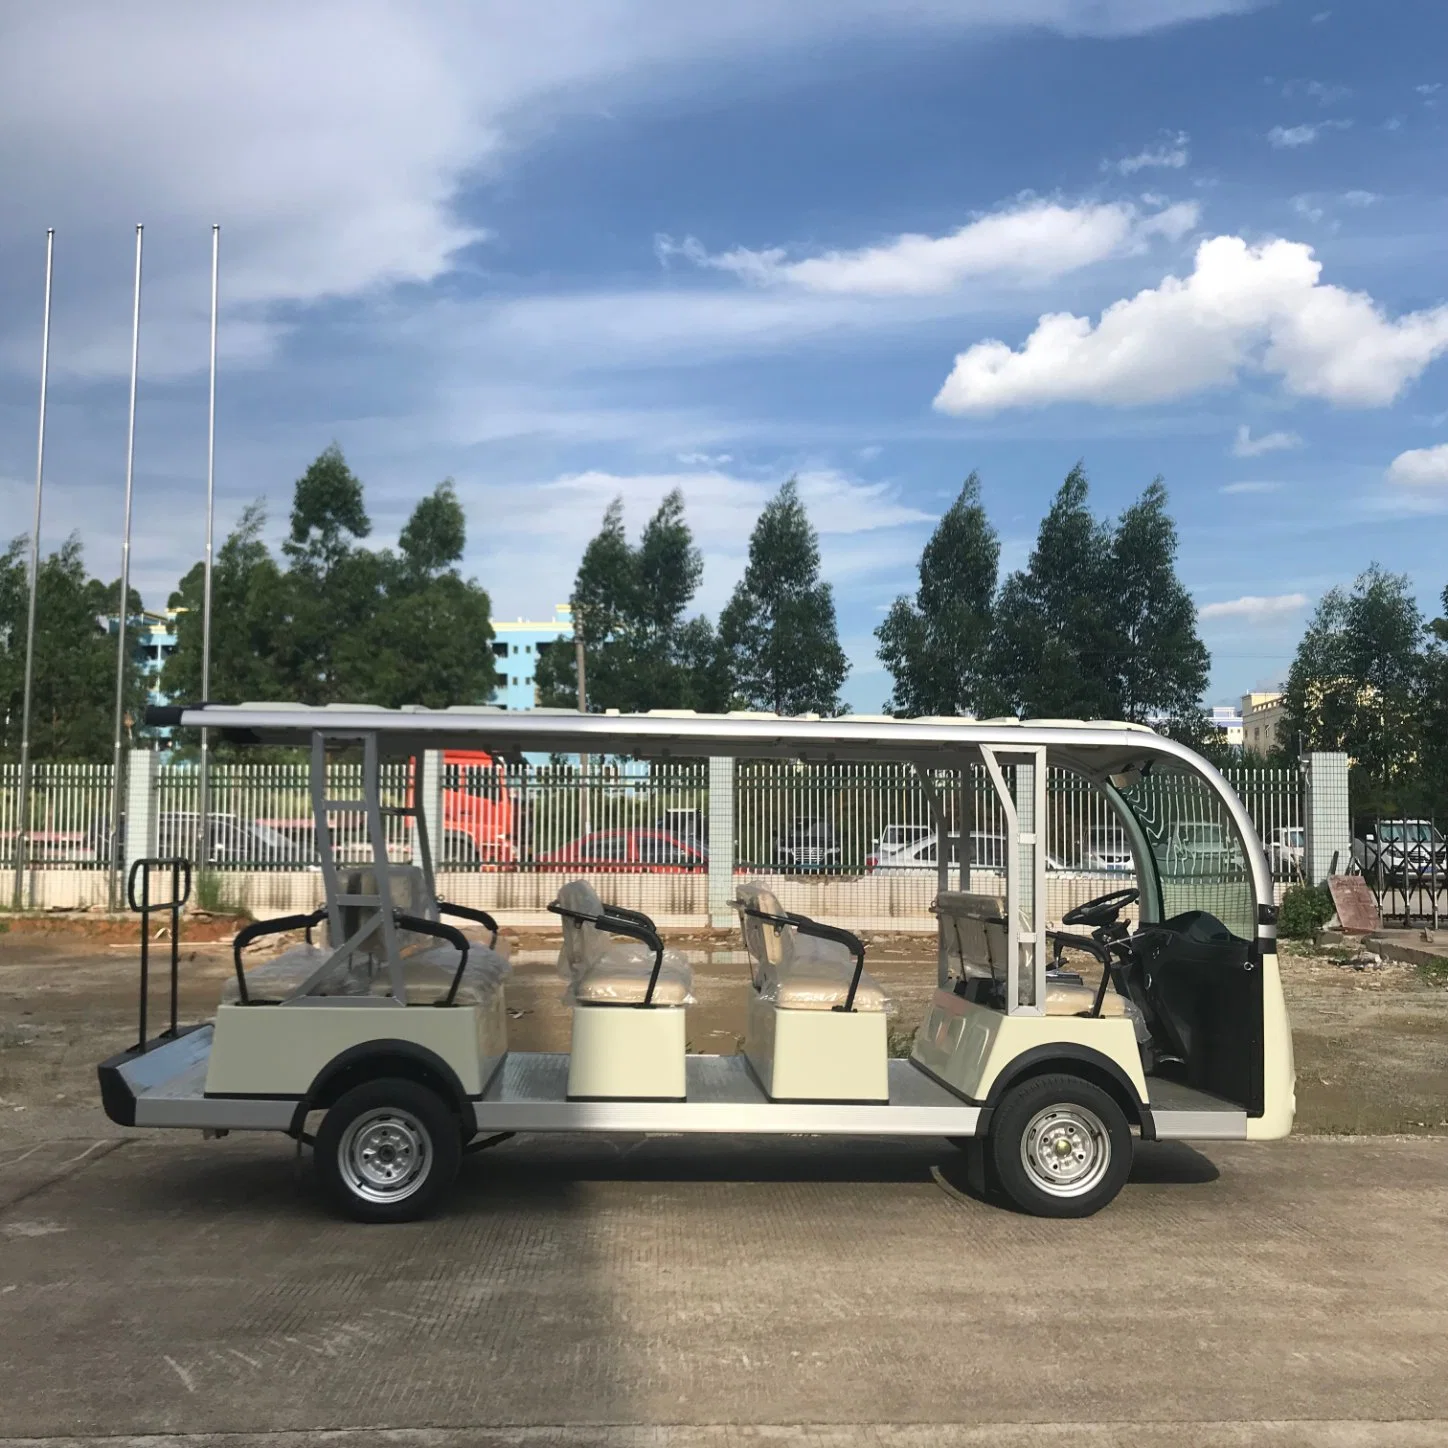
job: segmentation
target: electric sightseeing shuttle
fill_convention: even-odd
[[[1248,815],[1218,770],[1186,747],[1140,726],[1108,722],[787,717],[756,715],[516,713],[481,707],[432,710],[257,703],[153,710],[153,723],[211,728],[237,744],[308,746],[325,899],[313,914],[249,924],[234,940],[235,972],[211,1021],[144,1039],[98,1067],[104,1108],[122,1126],[281,1131],[312,1147],[319,1180],[336,1208],[360,1220],[401,1221],[425,1215],[449,1189],[462,1154],[524,1131],[944,1136],[967,1152],[975,1179],[1034,1215],[1085,1216],[1110,1203],[1127,1179],[1135,1140],[1269,1140],[1289,1134],[1295,1109],[1292,1045],[1278,968],[1271,872]],[[549,908],[560,917],[572,1039],[567,1055],[509,1051],[504,993],[508,962],[489,914],[438,899],[424,810],[382,802],[379,764],[430,749],[629,755],[906,763],[918,776],[939,835],[937,988],[907,1060],[888,1055],[885,997],[855,933],[782,908],[772,881],[735,880],[730,891],[747,953],[747,1031],[740,1054],[688,1054],[689,965],[663,944],[649,916],[608,903],[608,877],[565,883]],[[1047,928],[1047,776],[1056,767],[1105,796],[1131,852],[1136,882],[1067,909],[1057,930]],[[986,872],[946,846],[952,831],[967,829],[974,769],[989,777],[1005,827],[1004,859]],[[371,863],[337,861],[331,830],[347,814],[365,819]],[[326,761],[341,750],[363,761],[360,796],[329,798]],[[411,816],[421,864],[389,860],[383,825],[388,813]],[[249,969],[242,950],[264,934],[306,929],[308,939]],[[1179,847],[1183,836],[1208,827],[1231,846],[1205,855]]]

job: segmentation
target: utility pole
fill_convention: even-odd
[[[120,860],[124,766],[123,731],[125,723],[124,692],[126,677],[126,659],[135,426],[137,389],[142,265],[143,226],[137,224],[136,239],[129,414],[127,438],[125,497],[117,640],[117,665],[114,720],[112,798],[108,887],[108,907],[112,912],[120,908]]]
[[[19,912],[23,902],[23,881],[28,863],[30,795],[30,733],[41,518],[50,330],[54,228],[47,231],[37,464],[33,522],[29,544],[29,586],[23,695],[17,828],[15,837],[12,909]]]
[[[209,395],[207,458],[207,487],[205,529],[201,698],[203,705],[209,698],[211,647],[214,516],[214,484],[218,295],[219,225],[212,225],[212,242]],[[200,732],[200,767],[198,785],[198,826],[196,846],[196,868],[198,872],[208,869],[211,853],[209,847],[210,781],[209,731],[203,727]]]
[[[577,706],[580,714],[587,714],[587,702],[585,648],[582,630],[582,615],[578,606],[575,602],[572,607],[577,683]],[[589,833],[588,775],[591,758],[587,753],[579,755],[579,836],[580,840]]]

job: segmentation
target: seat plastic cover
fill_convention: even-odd
[[[785,914],[776,896],[768,887],[757,881],[740,884],[737,895],[741,925],[754,983],[760,997],[784,1009],[830,1010],[847,1002],[856,960],[843,944],[802,935],[791,926],[775,926],[747,913],[750,908],[777,915]],[[887,1012],[891,1002],[878,981],[863,971],[855,994],[854,1009],[864,1012]]]
[[[405,931],[403,940],[423,942],[403,949],[404,980],[409,1004],[426,1004],[444,999],[457,971],[458,953],[451,945]],[[248,995],[253,1002],[282,1001],[295,994],[331,953],[326,947],[301,943],[245,971]],[[389,996],[392,992],[391,976],[385,965],[369,953],[355,952],[350,960],[335,967],[311,994],[321,997]],[[508,942],[499,940],[500,949],[491,949],[476,941],[470,941],[468,960],[455,1000],[460,1004],[486,1004],[501,987],[511,968]],[[221,1004],[234,1003],[241,998],[235,975],[228,977],[221,992]]]
[[[616,938],[590,923],[579,922],[566,915],[562,917],[563,941],[558,960],[558,974],[569,983],[563,997],[568,1004],[642,1004],[646,997],[655,954],[643,941]],[[652,1002],[660,1006],[681,1006],[693,1003],[691,967],[679,952],[665,950]],[[566,909],[591,916],[602,913],[606,908],[588,881],[570,881],[559,890],[555,903]]]

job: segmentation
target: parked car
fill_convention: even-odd
[[[1359,820],[1354,830],[1352,845],[1353,859],[1363,874],[1395,881],[1421,881],[1427,879],[1448,879],[1448,850],[1443,836],[1430,820],[1411,818],[1370,819]]]
[[[1171,827],[1167,837],[1166,860],[1168,872],[1182,876],[1209,876],[1242,872],[1245,864],[1240,848],[1219,823],[1204,821],[1177,821]]]
[[[212,865],[245,865],[268,867],[276,863],[290,863],[292,856],[288,842],[278,832],[259,822],[243,822],[235,814],[222,813],[209,816],[206,862]],[[200,815],[195,811],[166,811],[157,816],[156,850],[160,858],[182,857],[194,859]]]
[[[1275,873],[1300,877],[1303,871],[1305,854],[1305,828],[1301,826],[1275,828],[1266,843],[1270,862]]]
[[[664,831],[645,828],[623,828],[593,831],[553,851],[537,857],[539,866],[578,866],[593,871],[613,871],[684,872],[704,869],[707,865],[707,851],[701,845]]]
[[[931,833],[887,851],[882,846],[866,858],[866,874],[910,871],[935,872],[938,860],[937,838]],[[1004,872],[1006,855],[1006,836],[976,830],[971,835],[971,864],[973,868]],[[1046,870],[1053,873],[1067,872],[1072,868],[1056,855],[1048,853],[1046,857]],[[949,862],[952,867],[959,862],[959,836],[953,833],[949,837]]]
[[[801,817],[788,824],[775,839],[775,860],[779,868],[799,870],[822,870],[841,866],[842,852],[832,825],[822,820]]]
[[[1089,828],[1081,842],[1081,869],[1093,873],[1131,873],[1135,867],[1131,850],[1122,831],[1111,826]]]

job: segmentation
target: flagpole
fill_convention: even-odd
[[[12,909],[21,910],[23,901],[23,879],[28,862],[30,771],[30,730],[41,518],[48,381],[48,357],[50,334],[54,227],[47,230],[36,477],[33,520],[29,544],[29,586],[21,732],[17,829],[15,837]]]
[[[204,564],[201,684],[201,702],[205,703],[209,697],[209,680],[211,656],[212,592],[214,524],[214,481],[218,310],[219,241],[220,226],[214,224],[212,230],[209,402],[208,422],[207,487]],[[200,732],[200,763],[196,862],[198,871],[206,868],[210,859],[208,824],[210,801],[209,760],[209,731],[203,727]]]
[[[126,651],[133,483],[133,470],[139,343],[143,226],[137,223],[136,236],[131,363],[124,513],[118,617],[116,682],[114,717],[110,852],[108,887],[108,904],[111,911],[119,909],[119,876],[123,791],[123,736]]]

